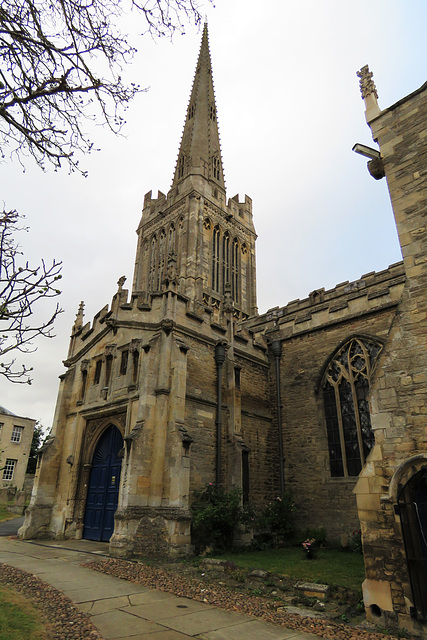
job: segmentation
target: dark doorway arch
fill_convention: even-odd
[[[398,501],[409,574],[414,602],[414,610],[411,612],[414,618],[427,619],[427,468],[423,468],[408,481],[399,494]]]
[[[90,475],[85,512],[83,537],[90,540],[109,541],[114,529],[114,515],[117,508],[121,468],[121,459],[118,454],[123,447],[123,438],[118,428],[111,424],[102,434],[95,448]]]

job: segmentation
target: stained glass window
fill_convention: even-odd
[[[334,356],[328,366],[324,377],[323,392],[325,414],[327,429],[331,476],[336,477],[358,476],[367,457],[374,444],[374,435],[371,428],[369,408],[367,399],[372,375],[376,360],[382,348],[381,343],[365,338],[353,338],[342,347]]]

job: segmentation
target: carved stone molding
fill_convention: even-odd
[[[166,335],[169,335],[172,330],[174,326],[174,324],[173,320],[169,318],[166,318],[161,321],[161,327],[163,331],[164,331]]]
[[[365,64],[356,75],[360,78],[359,82],[361,94],[363,99],[366,99],[369,95],[373,95],[378,99],[378,95],[374,81],[372,79],[374,74],[369,70],[369,66]]]

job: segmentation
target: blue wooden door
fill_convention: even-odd
[[[104,432],[97,443],[93,458],[86,503],[83,537],[87,539],[101,541],[108,541],[113,533],[114,525],[114,515],[117,508],[121,466],[121,458],[118,457],[118,453],[123,446],[123,440],[119,431],[114,425],[110,425]]]

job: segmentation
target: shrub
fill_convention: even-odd
[[[363,552],[361,534],[361,530],[355,530],[357,531],[353,531],[349,539],[349,545],[352,551],[356,553],[362,554]]]
[[[278,496],[267,505],[261,515],[259,522],[261,527],[271,532],[274,541],[276,545],[282,542],[290,542],[294,533],[294,513],[296,508],[289,493],[284,493],[283,495]]]
[[[209,547],[218,550],[230,550],[233,545],[235,530],[239,525],[246,524],[253,518],[249,507],[242,508],[242,492],[237,487],[227,491],[210,483],[203,490],[195,492],[191,507],[192,517],[192,537],[196,552],[199,553]]]
[[[326,541],[327,535],[325,528],[323,527],[315,528],[313,527],[305,529],[301,537],[300,543],[303,544],[305,540],[313,540],[312,545],[315,550],[326,545]]]

